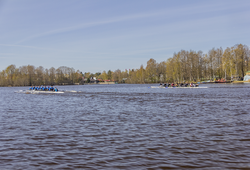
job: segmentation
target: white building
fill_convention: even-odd
[[[250,81],[250,71],[249,71],[245,73],[247,74],[244,76],[244,81]]]

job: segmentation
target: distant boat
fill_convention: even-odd
[[[222,78],[222,79],[217,80],[213,81],[210,80],[206,81],[202,81],[201,84],[205,84],[214,83],[231,83],[231,81],[230,80],[226,80]]]
[[[215,83],[231,83],[231,81],[228,81],[222,78],[223,79],[215,80]]]

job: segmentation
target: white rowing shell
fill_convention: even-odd
[[[47,93],[45,94],[50,93],[48,94],[52,93],[50,94],[64,93],[63,91],[57,91],[59,92],[51,91],[39,91],[31,90],[27,90],[25,91],[20,91],[18,92],[25,93],[30,93],[35,94],[44,93],[42,94]]]

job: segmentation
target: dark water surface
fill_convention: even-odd
[[[50,94],[31,94],[13,93],[16,91],[29,89],[26,87],[0,87],[0,169],[191,169],[195,168],[206,169],[250,169],[250,84],[215,84],[202,86],[211,87],[206,89],[155,89],[147,88],[151,85],[106,85],[62,86],[58,89],[82,91],[78,93]]]

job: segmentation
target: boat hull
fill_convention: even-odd
[[[56,91],[58,92],[54,91],[42,91],[30,90],[22,91],[23,90],[19,91],[16,93],[21,93],[36,94],[61,94],[65,92],[62,91]]]
[[[32,93],[44,93],[47,94],[47,93],[51,94],[49,93],[54,94],[63,93],[65,92],[59,91],[55,92],[57,91],[32,91]]]

